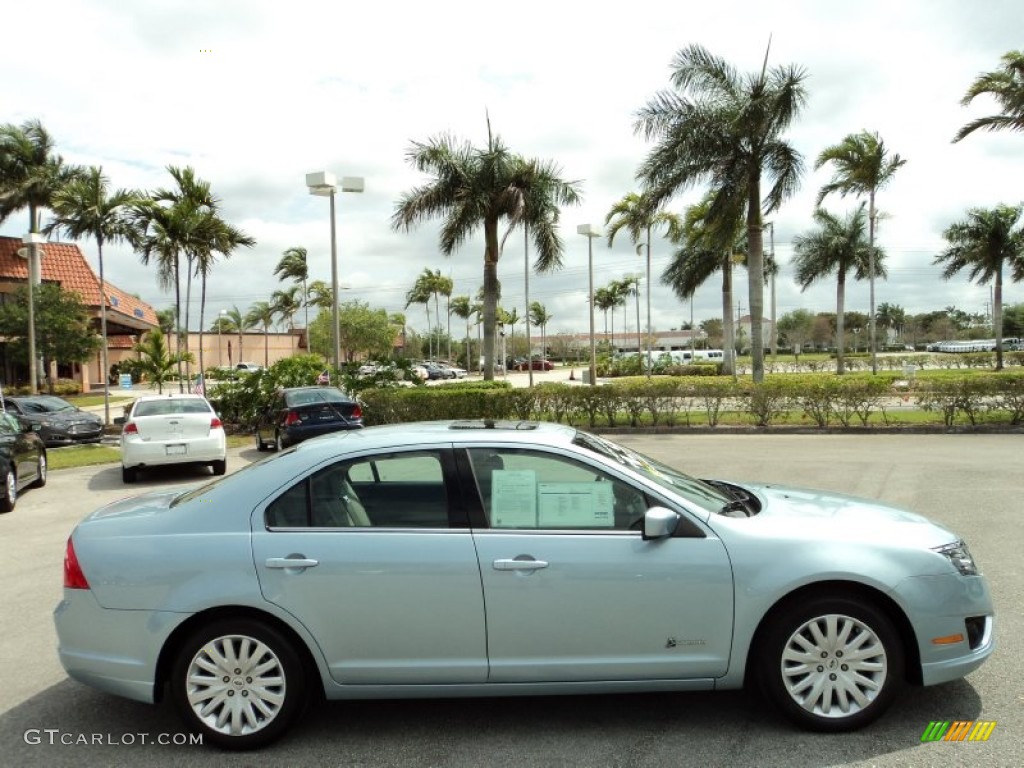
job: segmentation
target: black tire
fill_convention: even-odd
[[[275,432],[275,437],[274,450],[277,452],[284,450],[285,446],[280,433]]]
[[[226,472],[226,460],[217,460],[211,463],[211,468],[214,475],[219,476],[223,476]]]
[[[8,468],[4,476],[4,487],[2,493],[0,493],[0,513],[4,513],[13,511],[15,507],[17,499],[17,480],[16,475],[13,469]]]
[[[757,650],[757,670],[763,693],[785,716],[803,728],[824,732],[838,732],[858,729],[876,720],[893,701],[904,678],[904,651],[898,634],[889,618],[869,603],[853,597],[819,597],[789,606],[768,619],[770,623]],[[811,635],[812,627],[819,634]]]
[[[197,631],[183,644],[174,663],[170,685],[171,698],[190,731],[202,734],[204,741],[226,749],[241,750],[258,748],[276,740],[284,734],[305,704],[307,686],[304,667],[298,654],[287,639],[276,630],[257,620],[241,618],[217,621]],[[245,674],[247,670],[257,666],[263,667],[263,682]],[[226,668],[222,651],[226,645],[231,645],[233,664]],[[220,726],[216,723],[219,715],[234,715]]]
[[[256,438],[256,449],[260,452],[264,452],[268,450],[268,447],[263,441],[258,430],[257,429]]]
[[[138,473],[136,466],[131,468],[122,466],[122,479],[123,483],[128,484],[135,483],[137,479]]]
[[[39,456],[38,469],[38,478],[29,486],[32,488],[41,488],[45,486],[47,481],[48,466],[47,463],[47,456],[45,451],[41,451]]]

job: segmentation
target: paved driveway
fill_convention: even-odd
[[[0,766],[77,766],[248,765],[541,766],[827,766],[1024,765],[1024,694],[1021,689],[1024,623],[1020,597],[1024,592],[1020,504],[1024,494],[1024,474],[1020,469],[1020,435],[723,435],[617,435],[618,440],[698,475],[781,481],[876,497],[924,512],[964,535],[992,584],[997,607],[999,648],[989,662],[966,680],[934,688],[908,690],[881,722],[862,732],[828,737],[794,730],[752,695],[741,693],[610,696],[539,699],[331,703],[314,709],[288,739],[257,755],[224,754],[205,748],[142,743],[181,730],[169,706],[152,707],[109,697],[67,680],[57,661],[51,611],[60,596],[64,543],[76,520],[102,503],[150,488],[187,485],[210,475],[168,472],[125,489],[117,466],[54,472],[46,489],[26,492],[14,513],[0,516],[0,561],[6,568],[0,587]],[[920,735],[931,720],[995,720],[998,724],[987,743],[920,743]],[[229,471],[260,456],[253,448],[229,451]]]

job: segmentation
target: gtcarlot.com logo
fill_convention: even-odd
[[[921,742],[954,741],[987,741],[991,735],[996,725],[996,721],[931,721],[924,731],[921,737]]]
[[[57,729],[27,729],[23,735],[24,742],[29,745],[123,746],[139,745],[188,746],[203,745],[202,734],[182,733],[152,733],[144,732],[116,734],[112,733],[80,733],[64,731]]]

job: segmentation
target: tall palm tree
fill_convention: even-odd
[[[27,208],[29,213],[29,233],[40,234],[42,210],[51,208],[56,193],[72,180],[80,176],[81,168],[65,165],[61,156],[55,152],[53,139],[38,120],[28,120],[20,125],[8,124],[0,126],[0,224],[14,213]],[[42,371],[37,369],[35,349],[35,332],[29,333],[30,365],[30,392],[36,393]],[[29,286],[30,326],[33,322],[35,286]],[[33,255],[33,264],[38,259],[38,255]]]
[[[595,290],[593,299],[595,308],[604,313],[604,333],[607,341],[609,334],[609,311],[613,309],[617,304],[617,299],[612,288],[608,286],[599,288]],[[611,338],[614,339],[614,314],[612,314],[611,323]]]
[[[541,329],[541,358],[547,358],[546,334],[546,330],[553,317],[546,309],[544,305],[536,301],[531,303],[530,308],[530,322]]]
[[[109,379],[105,275],[104,267],[103,246],[105,242],[120,242],[131,238],[131,225],[128,213],[130,208],[139,198],[139,194],[122,189],[111,191],[107,177],[103,175],[102,167],[92,166],[53,195],[54,216],[45,232],[62,232],[75,241],[90,236],[96,241],[98,257],[100,297],[101,353],[104,393],[104,424],[110,423],[109,398]]]
[[[722,372],[735,375],[735,325],[733,315],[733,265],[742,260],[747,246],[741,205],[737,204],[731,215],[721,214],[717,220],[711,218],[710,212],[715,200],[715,194],[709,191],[698,204],[689,207],[684,213],[679,244],[661,278],[662,283],[671,287],[676,296],[692,305],[696,291],[717,272],[722,272],[722,327],[724,359]]]
[[[855,280],[866,280],[872,265],[880,276],[885,277],[884,254],[880,249],[872,262],[872,251],[865,237],[865,206],[862,202],[855,211],[842,220],[824,209],[818,208],[813,216],[818,229],[794,238],[794,253],[795,277],[802,290],[806,290],[813,283],[833,275],[837,276],[836,324],[837,342],[837,374],[845,373],[844,357],[845,343],[844,334],[845,290],[847,275],[852,272]]]
[[[440,251],[449,257],[481,226],[484,232],[483,300],[485,380],[494,380],[494,333],[498,294],[497,265],[500,257],[499,228],[502,219],[507,220],[510,228],[519,224],[528,225],[537,253],[537,268],[545,272],[560,267],[563,247],[557,232],[557,218],[554,213],[559,205],[575,204],[580,200],[579,182],[563,181],[556,165],[534,159],[528,160],[511,152],[491,130],[488,120],[488,139],[485,147],[477,148],[446,135],[413,145],[407,154],[408,161],[418,170],[432,175],[430,181],[405,193],[398,202],[391,221],[394,229],[408,231],[419,222],[436,217],[443,218],[440,236]]]
[[[957,142],[979,129],[991,131],[999,130],[1024,131],[1024,51],[1008,51],[1001,58],[1003,68],[979,75],[966,93],[961,102],[963,106],[969,105],[975,97],[985,94],[993,97],[1001,107],[1001,113],[975,119],[960,129],[952,141]]]
[[[233,251],[240,247],[254,247],[256,240],[217,217],[212,223],[213,231],[213,241],[195,250],[195,273],[201,277],[201,292],[199,326],[199,360],[200,372],[205,370],[203,346],[205,309],[206,305],[208,279],[215,261],[216,253],[229,258]]]
[[[615,236],[623,229],[627,231],[633,244],[639,249],[643,247],[646,251],[646,305],[648,342],[647,346],[648,372],[650,372],[651,352],[650,342],[652,330],[651,321],[651,258],[652,236],[654,229],[664,227],[667,235],[672,242],[677,242],[682,232],[682,218],[677,214],[661,210],[651,211],[651,206],[642,195],[635,193],[628,193],[611,208],[605,219],[609,248],[613,245]],[[640,331],[638,320],[638,340]]]
[[[308,316],[309,296],[307,282],[309,277],[307,248],[297,246],[286,249],[274,270],[274,274],[282,280],[290,279],[302,285],[302,301],[305,308],[305,326],[308,330],[309,322]]]
[[[333,302],[333,292],[331,286],[326,282],[322,280],[314,280],[308,284],[308,305],[323,309],[330,310]]]
[[[243,362],[243,342],[245,333],[249,330],[253,329],[258,323],[258,321],[253,321],[248,313],[244,313],[234,304],[232,309],[226,311],[227,327],[238,334],[238,362]]]
[[[902,329],[906,320],[906,313],[904,309],[898,305],[883,302],[879,304],[876,310],[876,322],[888,329],[895,331],[898,336],[902,334]]]
[[[764,374],[763,335],[764,287],[762,215],[778,210],[782,203],[796,192],[803,167],[802,156],[782,137],[805,103],[804,71],[796,66],[767,68],[767,51],[761,71],[741,77],[729,63],[696,44],[679,51],[673,62],[672,82],[677,91],[660,93],[639,112],[635,128],[647,138],[657,138],[657,143],[637,172],[652,211],[680,191],[706,180],[715,194],[709,212],[710,220],[730,220],[736,208],[745,208],[749,251],[752,372],[754,383],[762,383]],[[762,197],[762,176],[771,181],[767,194]]]
[[[934,263],[944,265],[943,278],[947,280],[962,270],[968,270],[970,280],[983,284],[994,282],[993,311],[993,327],[996,338],[996,369],[1003,370],[1002,329],[1002,293],[1004,268],[1010,268],[1013,281],[1024,280],[1024,228],[1020,224],[1024,204],[1015,206],[1000,205],[992,209],[971,208],[966,220],[956,222],[945,230],[944,237],[951,246],[937,256]]]
[[[474,312],[469,295],[461,295],[452,298],[449,305],[449,312],[466,321],[466,366],[467,370],[471,370],[470,319]]]
[[[518,315],[518,308],[514,307],[510,310],[501,309],[499,313],[499,322],[506,326],[506,330],[510,333],[510,342],[511,356],[515,358],[515,326],[522,318]]]
[[[298,284],[289,288],[275,291],[271,297],[271,307],[274,314],[282,319],[290,332],[294,330],[294,317],[303,305],[299,295],[302,289]],[[293,347],[289,352],[294,353]],[[294,339],[293,333],[290,339]]]
[[[246,320],[252,325],[249,327],[262,326],[264,334],[265,344],[265,355],[264,368],[269,367],[269,330],[276,317],[275,307],[269,301],[260,301],[253,304],[250,308],[246,316]]]
[[[619,283],[623,298],[624,306],[629,297],[634,297],[636,309],[638,356],[642,351],[642,330],[640,324],[640,308],[639,304],[640,290],[640,283],[641,279],[639,275],[631,274],[633,275],[626,275]]]
[[[868,277],[869,283],[869,342],[871,349],[872,372],[877,373],[875,306],[875,236],[877,224],[876,193],[893,179],[893,175],[907,162],[897,154],[889,155],[882,140],[877,133],[862,132],[845,137],[839,144],[828,147],[819,154],[815,164],[815,170],[830,162],[834,169],[833,179],[819,190],[816,206],[820,206],[825,197],[832,192],[838,192],[844,197],[848,194],[868,197],[869,251]]]
[[[417,277],[416,283],[406,294],[406,303],[404,308],[408,309],[412,304],[424,304],[427,322],[428,346],[428,358],[433,358],[433,337],[430,312],[430,301],[433,295],[432,286],[432,275],[428,268]]]

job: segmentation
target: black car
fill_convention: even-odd
[[[62,398],[50,395],[29,395],[5,397],[4,406],[6,411],[16,416],[22,424],[31,425],[39,435],[46,447],[101,441],[103,431],[103,420],[98,416],[82,410]]]
[[[265,410],[257,424],[256,433],[257,450],[264,451],[271,447],[279,450],[307,439],[332,432],[363,428],[362,410],[359,403],[336,387],[324,386],[308,386],[278,390],[271,406]]]
[[[42,441],[30,425],[23,424],[15,417],[8,413],[0,413],[0,471],[4,479],[3,493],[0,497],[0,512],[8,512],[14,509],[20,491],[27,487],[41,487],[46,484],[47,471],[46,450]]]

